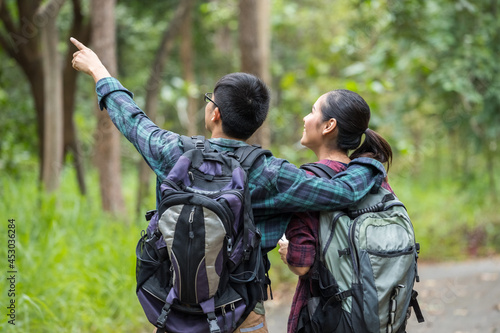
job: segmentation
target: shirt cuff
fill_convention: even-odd
[[[304,244],[300,245],[289,242],[288,247],[287,256],[286,258],[289,265],[296,267],[311,267],[314,262],[316,254],[316,250],[315,245],[310,245]]]
[[[130,91],[123,87],[121,83],[116,79],[112,77],[107,77],[99,80],[96,85],[96,91],[98,98],[98,104],[101,111],[106,107],[106,97],[110,94],[116,91],[122,91],[128,94],[133,99],[133,95]]]

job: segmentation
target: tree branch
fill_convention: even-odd
[[[0,19],[3,23],[5,27],[6,33],[0,32],[0,45],[5,49],[9,56],[15,60],[22,68],[25,72],[26,71],[28,60],[24,49],[24,45],[27,39],[22,36],[20,32],[20,28],[17,27],[13,20],[10,12],[7,8],[5,3],[2,0],[0,3]],[[20,53],[20,48],[22,49]]]
[[[159,89],[161,74],[164,68],[166,57],[172,47],[173,42],[175,38],[179,33],[182,23],[188,12],[192,9],[194,2],[193,0],[184,0],[179,3],[173,18],[164,32],[162,38],[159,48],[157,50],[146,88],[148,92],[148,96],[151,92],[154,96]],[[146,98],[146,103],[147,105],[148,98]]]
[[[15,54],[14,50],[12,46],[4,35],[4,34],[0,32],[0,45],[4,48],[11,58],[15,58]]]
[[[5,4],[1,0],[0,5],[0,20],[3,21],[4,25],[6,29],[9,33],[18,33],[18,29],[14,23],[11,15]]]
[[[81,1],[79,0],[72,0],[73,5],[73,9],[74,21],[76,17],[81,18],[79,19],[83,18],[83,16],[81,12],[82,10],[81,5]]]
[[[66,0],[50,0],[50,2],[49,2],[44,5],[39,7],[35,15],[39,17],[49,16],[53,17],[57,16],[58,13],[62,6]]]

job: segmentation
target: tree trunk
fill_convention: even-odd
[[[259,77],[269,86],[271,85],[271,78],[269,66],[270,52],[270,4],[269,0],[240,0],[239,5],[240,12],[239,15],[239,41],[241,56],[241,71],[253,74]],[[271,135],[268,121],[266,121],[258,131],[250,138],[249,142],[259,144],[264,147],[269,147],[271,142]]]
[[[102,206],[104,210],[116,213],[124,211],[124,200],[122,190],[122,183],[120,152],[120,132],[115,128],[106,112],[102,112],[96,107],[97,124],[94,161],[99,171]],[[107,68],[111,75],[116,75],[117,69],[116,51],[115,0],[91,0],[91,37],[93,49],[99,56],[102,62]]]
[[[486,160],[487,164],[486,167],[489,180],[490,192],[491,195],[493,200],[493,204],[498,202],[498,197],[497,193],[495,175],[495,171],[496,169],[494,165],[495,165],[494,158],[495,160],[495,155],[494,153],[489,146],[487,143],[486,148]]]
[[[44,130],[43,143],[43,147],[44,155],[42,169],[42,181],[47,191],[52,191],[58,188],[60,180],[60,174],[63,162],[63,116],[62,93],[62,71],[58,49],[59,34],[56,24],[56,18],[64,0],[55,0],[48,3],[37,12],[36,17],[39,21],[46,23],[40,28],[41,40],[41,47],[43,60],[44,84],[44,119],[43,126]]]
[[[64,144],[63,157],[72,152],[74,165],[77,179],[81,195],[86,195],[85,175],[83,155],[79,141],[77,136],[77,132],[74,120],[75,102],[76,89],[77,87],[76,83],[78,72],[72,68],[72,60],[75,49],[71,46],[67,52],[64,64],[63,77],[63,97],[64,119]],[[73,24],[71,29],[70,36],[74,37],[88,46],[90,37],[90,24],[84,22],[84,17],[82,13],[80,0],[73,0]]]
[[[167,58],[168,53],[171,51],[175,39],[179,34],[183,22],[188,14],[192,10],[195,0],[182,0],[179,4],[173,17],[163,34],[161,42],[156,54],[154,62],[152,65],[146,88],[146,92],[145,111],[149,118],[154,122],[157,115],[158,97],[161,85],[161,77]],[[148,194],[151,171],[145,161],[141,160],[139,168],[139,182],[137,202],[136,208],[139,213],[142,208],[143,198]]]
[[[39,146],[38,146],[40,166],[39,171],[39,180],[42,181],[44,161],[44,148],[43,144],[44,138],[44,83],[42,57],[40,50],[40,41],[41,35],[39,30],[39,26],[34,24],[37,11],[40,3],[18,0],[17,4],[20,20],[16,22],[4,2],[0,2],[0,18],[5,28],[5,33],[0,32],[0,44],[9,56],[16,61],[26,76],[29,82],[31,91],[33,97],[37,120],[37,131]]]
[[[186,127],[188,136],[193,136],[198,133],[196,124],[197,98],[191,95],[192,88],[196,83],[193,64],[194,53],[192,31],[192,15],[191,11],[188,11],[181,27],[181,44],[180,53],[181,57],[184,80],[188,88],[187,93],[186,117],[187,121]]]
[[[50,102],[45,100],[45,80],[51,79],[44,76],[44,68],[49,65],[42,61],[49,61],[55,65],[47,72],[51,75],[55,74],[53,68],[57,68],[59,73],[60,65],[47,48],[42,55],[41,45],[48,46],[47,42],[42,42],[42,30],[53,29],[49,25],[54,23],[64,0],[51,1],[41,8],[40,1],[32,1],[18,0],[17,4],[19,21],[15,20],[7,8],[4,1],[0,1],[0,18],[5,28],[5,33],[0,32],[0,44],[9,56],[15,60],[26,76],[29,83],[36,110],[39,158],[40,163],[39,176],[40,181],[50,173],[51,162],[46,160],[44,140],[53,140],[54,136],[61,135],[53,131],[46,136],[45,126],[51,127],[58,124],[46,123],[45,104],[57,103],[52,95]],[[72,55],[74,51],[70,48],[66,57],[63,78],[63,111],[64,116],[63,127],[63,159],[57,165],[64,161],[66,151],[73,151],[75,155],[75,163],[77,167],[77,175],[81,192],[85,194],[85,188],[81,158],[74,128],[73,117],[76,72],[71,66]],[[83,25],[83,17],[81,13],[80,0],[73,0],[74,19],[71,35],[84,42],[88,40],[89,25]],[[43,38],[57,41],[57,36],[49,34]],[[53,117],[54,108],[50,107],[49,111]],[[54,53],[57,49],[51,46]],[[44,59],[49,54],[49,59]],[[53,118],[48,118],[51,123]]]
[[[44,86],[44,80],[42,60],[40,57],[36,63],[40,63],[39,67],[35,70],[34,70],[29,74],[23,69],[28,79],[32,96],[33,97],[36,114],[37,124],[38,145],[39,169],[39,181],[42,181],[42,177],[44,164],[44,157],[45,159],[43,140],[45,131],[44,128],[45,103]]]

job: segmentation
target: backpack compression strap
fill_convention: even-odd
[[[191,137],[182,135],[181,138],[182,143],[183,141],[184,152],[191,150],[196,148],[201,150],[205,149],[206,153],[212,150],[208,141],[209,140],[205,140],[205,137],[200,135],[198,136],[193,136]]]
[[[318,177],[331,179],[337,174],[334,170],[324,164],[318,163],[306,163],[300,167],[300,168],[313,173]],[[384,210],[385,206],[385,203],[397,199],[393,193],[385,195],[382,201],[373,206],[362,209],[356,210],[349,210],[348,214],[350,218],[354,218],[366,213],[373,212],[378,212]],[[404,207],[403,203],[397,205],[400,205]]]
[[[307,163],[300,166],[300,168],[313,173],[318,177],[331,179],[332,178],[337,174],[334,170],[327,166],[323,164],[319,163]]]
[[[418,322],[421,323],[425,321],[421,310],[417,299],[418,294],[417,291],[413,290],[412,291],[410,303],[410,307],[413,307],[416,317]]]
[[[246,172],[248,171],[259,157],[263,155],[268,156],[272,156],[272,153],[268,150],[263,149],[258,145],[251,145],[247,146],[243,146],[238,148],[233,152],[237,157],[239,162]]]
[[[243,146],[237,148],[234,152],[239,162],[247,172],[257,159],[262,155],[268,156],[272,156],[272,152],[268,150],[262,149],[260,145],[249,145]],[[200,135],[191,137],[182,135],[181,138],[185,152],[192,149],[205,149],[206,152],[213,151],[208,140],[205,139],[205,137]]]

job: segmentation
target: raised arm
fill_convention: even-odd
[[[106,109],[111,119],[120,132],[132,143],[160,179],[164,178],[175,161],[182,153],[179,147],[179,135],[170,131],[161,129],[149,119],[143,111],[134,103],[132,93],[123,87],[118,80],[112,77],[95,53],[76,39],[70,38],[71,42],[79,49],[73,54],[72,67],[91,76],[96,83],[96,90],[100,109]]]
[[[252,204],[257,211],[256,215],[278,213],[329,210],[335,210],[344,208],[361,199],[373,188],[378,189],[386,175],[383,165],[379,162],[370,158],[359,158],[352,161],[346,170],[330,180],[309,175],[289,162],[275,158],[268,158],[265,164],[252,171],[251,177],[264,186],[266,191],[257,191],[252,196]]]

